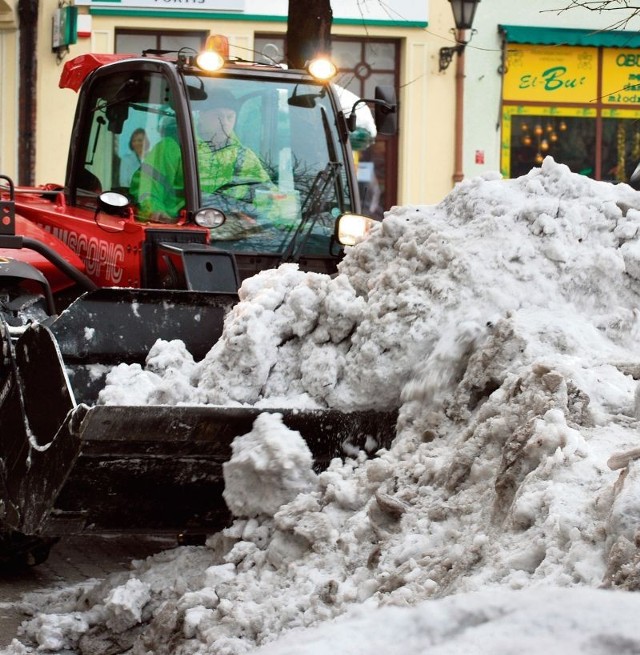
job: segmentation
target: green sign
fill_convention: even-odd
[[[64,6],[57,9],[54,14],[53,21],[52,49],[56,49],[68,46],[76,43],[77,39],[77,21],[78,9],[74,6]]]

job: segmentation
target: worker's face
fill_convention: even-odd
[[[141,133],[138,133],[131,138],[131,149],[141,157],[145,149],[146,143],[145,144],[146,139],[145,135]]]
[[[228,140],[236,122],[236,113],[232,108],[223,108],[210,109],[201,113],[200,134],[204,140],[209,141],[218,146],[224,145]]]

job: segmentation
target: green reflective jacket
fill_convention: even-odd
[[[180,146],[174,138],[166,137],[157,143],[149,152],[131,181],[130,192],[137,203],[139,208],[138,219],[147,220],[152,213],[163,212],[177,219],[180,211],[184,206],[184,180]],[[229,144],[215,151],[207,142],[199,141],[197,145],[197,152],[201,191],[203,195],[219,192],[238,200],[252,202],[256,184],[270,184],[271,180],[255,153],[242,145],[236,136],[232,135]]]

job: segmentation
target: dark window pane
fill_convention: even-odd
[[[630,120],[620,119],[603,119],[602,152],[602,179],[614,182],[628,182],[631,175],[640,161],[640,121],[634,119]]]
[[[265,64],[278,64],[284,62],[285,58],[284,51],[284,37],[274,36],[256,36],[254,40],[254,47],[255,53],[254,57],[257,62]]]
[[[206,39],[206,34],[201,34],[185,33],[179,34],[174,33],[170,34],[164,34],[160,35],[160,48],[167,50],[178,51],[183,48],[191,48],[196,51],[199,51],[203,46]]]
[[[365,59],[373,68],[395,70],[395,50],[396,52],[395,44],[391,43],[386,43],[374,42],[374,43],[365,43]]]
[[[558,162],[567,165],[573,172],[595,177],[595,142],[596,120],[589,118],[557,117],[541,116],[513,116],[511,138],[511,167],[510,176],[515,177],[525,174],[532,168],[541,164],[544,157],[550,155]]]
[[[115,52],[141,54],[144,50],[157,49],[163,49],[176,51],[186,47],[198,50],[202,47],[208,35],[206,31],[165,31],[137,30],[117,30],[115,37]]]
[[[373,146],[364,151],[358,159],[357,176],[362,205],[363,214],[382,220],[384,210],[387,206],[387,191],[386,187],[387,169],[387,151],[388,141],[379,138]]]
[[[332,40],[332,58],[339,68],[354,68],[362,59],[362,48],[360,42],[348,41]]]
[[[157,38],[154,33],[144,33],[130,34],[116,34],[116,53],[126,53],[141,54],[144,49],[155,49],[157,46]]]

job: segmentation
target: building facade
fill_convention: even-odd
[[[15,175],[17,168],[18,90],[18,73],[17,69],[18,57],[18,27],[17,11],[14,0],[0,0],[0,69],[3,73],[0,77],[0,174],[6,174]]]
[[[274,0],[268,4],[255,0],[76,0],[77,34],[75,41],[66,45],[58,0],[40,0],[36,47],[37,74],[28,81],[21,74],[17,0],[0,0],[12,22],[0,26],[0,49],[4,71],[12,74],[3,77],[1,114],[0,171],[15,177],[23,164],[26,133],[33,138],[33,164],[30,177],[35,184],[63,183],[76,99],[74,92],[57,88],[63,63],[72,57],[90,52],[141,52],[147,48],[173,49],[199,46],[209,34],[223,33],[229,38],[231,55],[246,59],[277,59],[282,57],[287,24],[287,0]],[[451,188],[454,98],[452,74],[438,71],[439,47],[453,44],[451,10],[447,0],[427,0],[419,4],[409,0],[397,0],[392,9],[377,0],[347,0],[333,3],[332,54],[341,72],[336,82],[360,96],[371,97],[377,84],[394,85],[399,98],[399,129],[396,137],[379,136],[373,146],[360,154],[360,169],[364,182],[374,176],[382,192],[377,207],[370,193],[368,211],[377,216],[394,204],[420,204],[438,202]],[[20,114],[21,104],[35,98],[31,130],[25,126],[25,111]],[[31,84],[32,94],[26,94],[24,84]]]
[[[638,34],[639,18],[630,18],[632,11],[596,12],[581,7],[565,10],[569,3],[558,0],[545,0],[534,3],[513,3],[506,0],[480,2],[474,23],[475,33],[466,50],[466,95],[464,165],[466,177],[498,169],[506,177],[516,177],[536,166],[548,155],[570,167],[572,171],[610,182],[626,182],[640,160],[640,38]]]
[[[471,37],[465,50],[464,115],[461,133],[463,177],[497,170],[507,177],[521,175],[549,154],[574,170],[601,180],[626,181],[640,158],[640,53],[639,18],[624,22],[624,12],[594,12],[578,7],[567,11],[563,0],[542,0],[533,4],[508,0],[480,0]],[[57,88],[64,61],[87,52],[140,52],[148,48],[198,47],[209,34],[224,33],[230,40],[232,56],[243,58],[281,59],[287,26],[287,0],[274,0],[268,4],[255,0],[76,0],[77,26],[72,43],[65,44],[64,23],[59,0],[40,0],[37,24],[20,30],[20,0],[0,0],[0,172],[24,183],[63,183],[76,99],[74,92]],[[372,215],[379,215],[394,204],[428,204],[440,201],[453,186],[456,142],[455,112],[456,108],[455,60],[445,71],[439,68],[440,48],[454,46],[453,17],[449,0],[396,0],[392,9],[377,0],[346,0],[334,3],[333,56],[340,68],[339,83],[360,96],[371,97],[376,84],[395,85],[399,101],[399,129],[396,137],[379,137],[374,145],[358,155],[363,185],[374,179],[382,191],[378,200],[370,193],[364,204]],[[30,42],[33,46],[33,73],[28,65]]]

